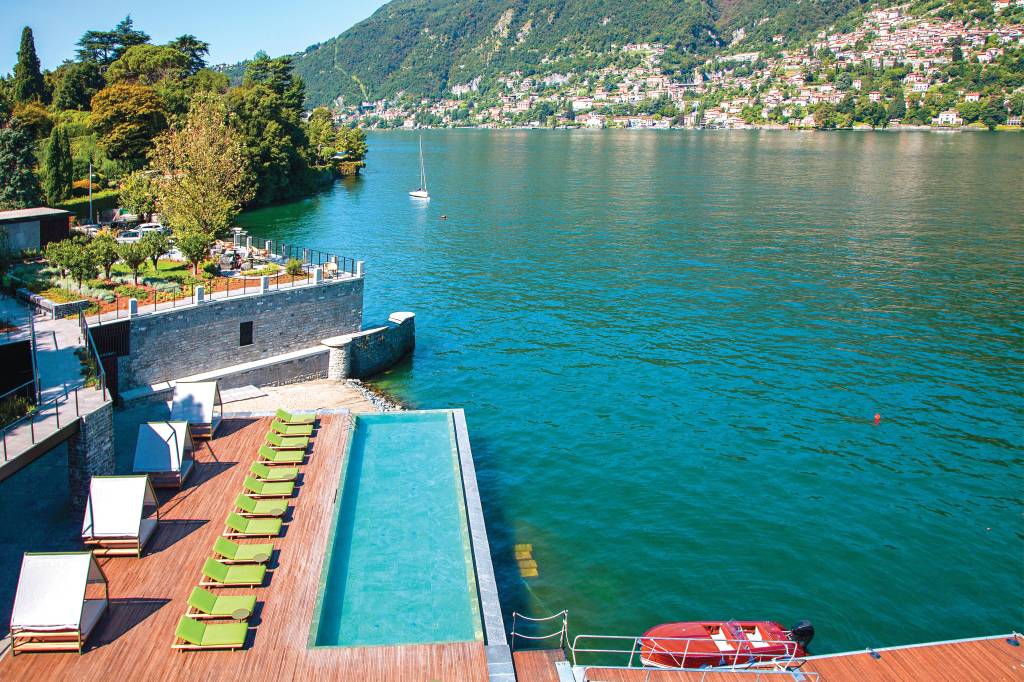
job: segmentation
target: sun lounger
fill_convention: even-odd
[[[260,461],[268,465],[272,466],[302,464],[305,457],[305,452],[296,450],[282,451],[278,451],[266,446],[261,446],[258,451],[258,456]]]
[[[202,569],[203,577],[200,581],[199,586],[216,587],[234,587],[238,586],[255,587],[262,585],[266,571],[266,566],[257,564],[235,565],[228,565],[213,559],[207,559]]]
[[[196,619],[230,619],[238,621],[244,621],[253,613],[257,597],[250,595],[235,596],[231,595],[217,595],[201,587],[195,587],[189,597],[187,616]]]
[[[238,649],[243,648],[249,627],[246,621],[234,623],[206,623],[187,616],[182,616],[175,631],[175,638],[172,648],[183,650],[229,649]]]
[[[294,482],[289,481],[279,482],[266,481],[251,477],[245,477],[243,485],[247,494],[255,499],[282,498],[290,497],[293,493],[294,489]]]
[[[273,537],[278,535],[281,529],[282,523],[280,519],[266,519],[245,518],[234,513],[229,513],[225,523],[225,529],[222,535],[228,538],[257,537]]]
[[[309,444],[309,438],[304,436],[282,436],[270,430],[266,435],[265,440],[265,445],[275,450],[305,450]]]
[[[291,413],[279,408],[276,412],[276,420],[286,425],[313,425],[316,419],[316,414],[303,414]]]
[[[279,500],[257,500],[244,494],[239,494],[234,501],[236,514],[245,518],[260,517],[279,517],[283,515],[287,508],[287,503]]]
[[[297,478],[298,472],[298,467],[269,467],[265,464],[258,462],[253,462],[250,468],[250,472],[260,479],[267,481],[293,481]]]
[[[281,435],[294,436],[311,436],[313,429],[313,424],[297,425],[291,425],[281,422],[275,418],[271,425],[271,430]]]
[[[217,537],[213,550],[221,563],[230,564],[266,563],[272,554],[275,546],[271,543],[247,544],[236,543],[224,537]]]

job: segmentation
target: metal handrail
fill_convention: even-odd
[[[39,388],[38,384],[40,380],[36,378],[28,381],[8,391],[0,396],[0,401],[28,386],[32,385],[35,390],[33,392],[33,396],[37,395]]]
[[[764,678],[774,680],[780,679],[792,682],[797,679],[812,682],[820,680],[820,672],[802,671],[798,673],[792,670],[770,670],[757,668],[751,669],[719,669],[705,668],[703,669],[690,669],[686,671],[688,675],[700,674],[699,682],[704,682],[709,675],[715,675],[716,679],[723,674],[731,674],[736,675],[738,680],[749,681],[753,675],[753,682],[758,682]],[[589,665],[583,671],[582,682],[593,682],[589,674],[591,670],[621,670],[622,667]],[[651,668],[643,668],[647,671],[644,678],[645,682],[650,682],[652,675],[656,675],[663,669]],[[663,679],[659,677],[655,679]]]
[[[3,450],[3,462],[9,461],[6,437],[8,433],[28,419],[30,430],[30,441],[33,446],[36,442],[35,420],[41,416],[45,416],[45,411],[52,403],[55,410],[56,424],[56,430],[60,431],[60,409],[61,401],[67,401],[71,393],[65,383],[64,392],[38,405],[29,413],[0,428],[0,440]],[[81,416],[78,398],[79,387],[72,388],[75,398],[75,418]]]
[[[568,610],[564,610],[550,616],[537,618],[526,616],[514,611],[512,627],[510,634],[512,639],[511,646],[514,650],[517,637],[523,639],[533,641],[540,641],[550,639],[556,636],[559,636],[559,649],[564,646],[568,634],[567,630]],[[561,618],[561,623],[558,630],[544,635],[527,635],[517,631],[517,625],[519,620],[535,623],[546,622]]]
[[[654,642],[657,654],[685,658],[689,655],[691,643],[705,643],[709,640],[705,637],[625,636],[579,634],[574,637],[569,647],[574,667],[578,665],[577,654],[601,654],[612,655],[616,654],[629,655],[627,665],[618,667],[635,668],[634,659],[642,648],[644,641]],[[776,667],[788,665],[796,659],[798,644],[790,640],[762,640],[765,645],[782,645],[785,654],[758,654],[748,639],[731,639],[725,638],[718,641],[733,645],[734,652],[718,652],[724,664],[717,667],[726,668],[753,667],[757,665],[772,665]],[[630,648],[589,648],[580,646],[580,639],[623,641],[631,642]],[[681,650],[665,648],[662,642],[678,642]],[[649,667],[643,661],[640,653],[640,667]],[[731,657],[733,663],[727,663]]]

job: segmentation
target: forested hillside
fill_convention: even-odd
[[[294,56],[295,71],[307,84],[307,106],[325,105],[342,96],[347,104],[393,96],[402,91],[415,96],[438,97],[453,86],[515,70],[528,73],[546,61],[561,58],[593,59],[615,44],[650,42],[664,43],[676,57],[708,55],[729,44],[742,28],[752,46],[781,35],[792,41],[810,34],[862,5],[861,0],[650,0],[643,2],[624,0],[393,0],[367,19],[338,36]],[[240,66],[229,70],[229,74],[241,74]]]

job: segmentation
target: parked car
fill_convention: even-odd
[[[157,223],[145,223],[132,229],[124,230],[117,236],[116,241],[120,243],[126,243],[137,242],[148,233],[158,233],[169,234],[169,230],[163,226]]]
[[[163,234],[170,234],[170,229],[156,222],[151,222],[149,223],[145,223],[138,225],[136,229],[139,230],[142,235],[144,235],[148,232],[157,232]]]
[[[131,243],[138,242],[142,237],[142,233],[137,229],[122,230],[115,239],[119,243]]]

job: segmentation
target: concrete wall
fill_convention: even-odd
[[[130,325],[129,354],[118,359],[119,385],[122,390],[163,382],[315,346],[326,337],[359,331],[361,327],[364,279],[330,280],[324,284],[216,300],[133,318]],[[253,321],[253,344],[239,346],[239,325],[246,321]]]
[[[410,312],[396,312],[390,316],[386,325],[356,333],[327,339],[321,343],[331,349],[328,371],[328,377],[332,379],[359,378],[369,377],[388,368],[413,351],[415,344],[415,315]]]
[[[30,220],[28,221],[4,224],[0,229],[7,233],[8,247],[12,253],[18,253],[25,250],[40,248],[40,220]]]

